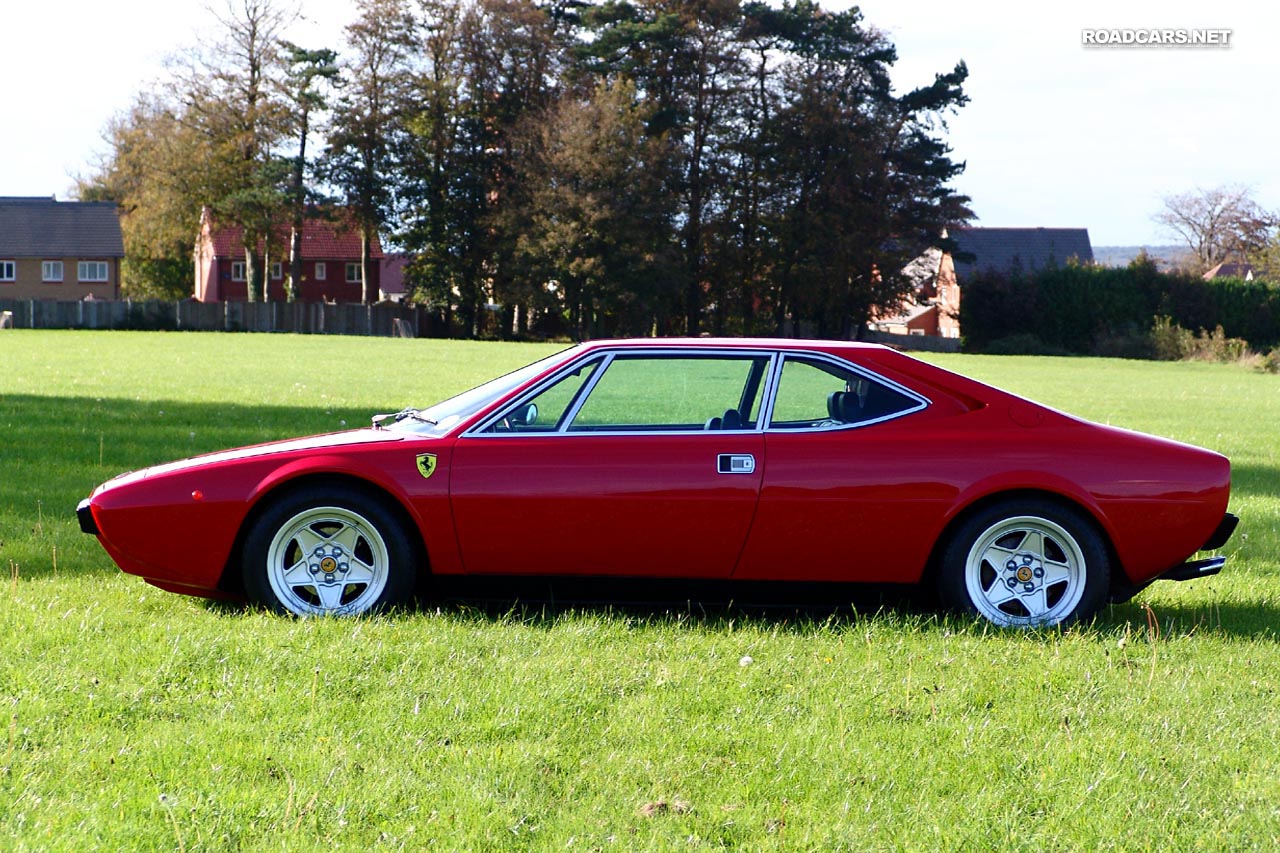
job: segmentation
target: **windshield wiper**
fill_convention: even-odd
[[[435,426],[439,425],[437,421],[422,414],[420,410],[413,408],[405,408],[393,414],[380,414],[372,417],[372,424],[375,429],[380,428],[384,428],[384,423],[389,420],[393,423],[397,423],[405,419],[410,419],[426,423]]]

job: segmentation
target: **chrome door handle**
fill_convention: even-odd
[[[754,474],[755,466],[754,456],[749,454],[720,454],[717,459],[717,469],[720,474]]]

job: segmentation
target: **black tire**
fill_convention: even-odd
[[[397,513],[382,499],[350,486],[304,488],[272,500],[246,535],[242,558],[245,591],[252,600],[273,611],[301,615],[354,615],[375,612],[410,600],[417,570],[411,540]]]
[[[956,610],[980,616],[1001,627],[1051,627],[1065,625],[1092,617],[1106,601],[1110,575],[1108,550],[1094,522],[1080,510],[1044,498],[1008,499],[989,505],[967,518],[952,532],[942,550],[937,575],[938,589],[944,604]]]

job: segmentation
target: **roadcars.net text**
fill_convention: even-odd
[[[1226,47],[1230,45],[1231,29],[1116,29],[1095,28],[1082,30],[1082,44],[1096,46],[1191,46]]]

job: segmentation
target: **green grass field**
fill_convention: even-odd
[[[831,616],[513,608],[504,615],[458,605],[362,620],[292,620],[163,593],[116,571],[95,540],[77,532],[73,506],[99,482],[123,470],[233,445],[365,424],[370,413],[430,403],[557,349],[553,346],[323,337],[14,331],[0,332],[0,610],[0,848],[18,850],[306,850],[310,849],[585,850],[741,849],[746,850],[1273,850],[1280,844],[1280,633],[1280,460],[1280,379],[1233,366],[935,355],[936,363],[1087,417],[1203,445],[1230,455],[1235,468],[1232,510],[1243,518],[1223,574],[1190,584],[1161,584],[1083,627],[1044,633],[993,632],[976,621],[894,610]]]

